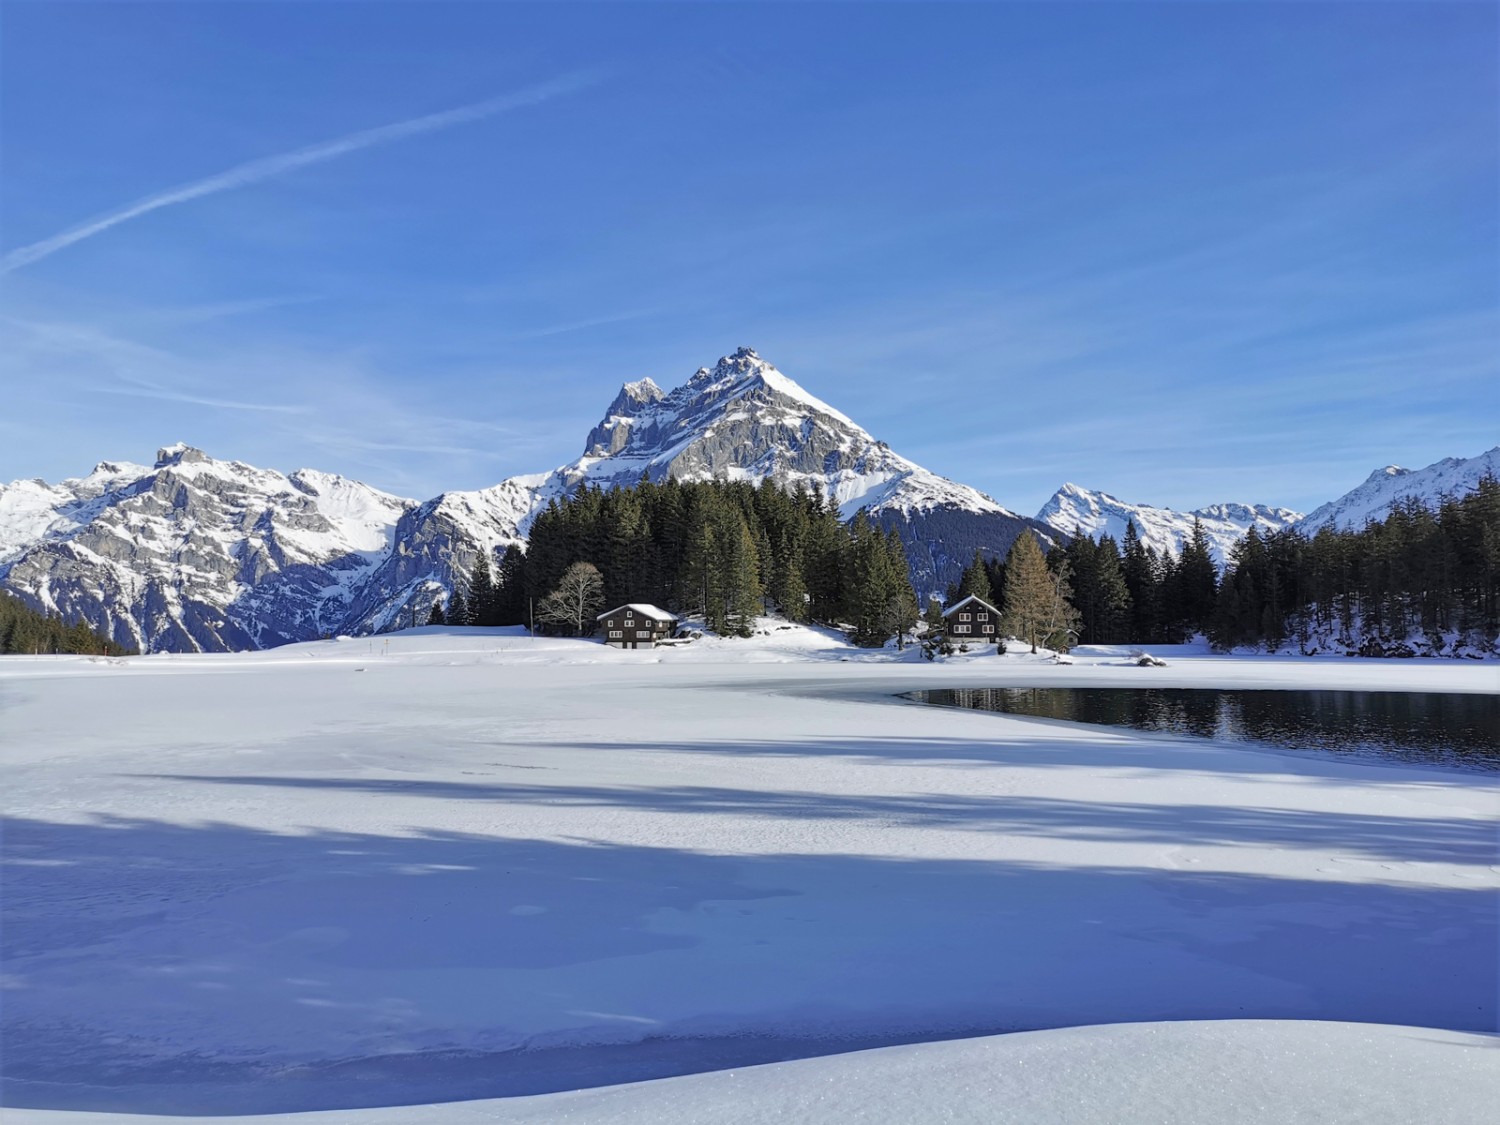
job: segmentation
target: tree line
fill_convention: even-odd
[[[1426,638],[1425,649],[1436,652],[1467,642],[1491,647],[1500,633],[1500,481],[1487,476],[1468,495],[1443,497],[1434,505],[1413,496],[1397,504],[1386,518],[1346,532],[1322,527],[1311,538],[1293,529],[1263,535],[1253,529],[1236,545],[1220,588],[1208,634],[1218,648],[1253,646],[1273,651],[1294,645],[1305,652],[1333,641],[1339,649],[1370,655],[1411,655],[1414,634]]]
[[[569,614],[539,613],[575,565],[588,563],[599,575],[597,599],[602,609],[632,602],[652,603],[679,615],[701,615],[709,629],[726,636],[749,636],[756,617],[769,609],[793,621],[822,623],[843,628],[854,643],[874,647],[914,631],[919,613],[902,544],[894,529],[882,532],[862,514],[846,525],[833,502],[804,487],[787,493],[771,482],[683,482],[670,479],[621,488],[584,487],[568,497],[553,500],[534,520],[525,550],[513,544],[492,564],[483,551],[466,584],[456,587],[443,614],[449,623],[492,625],[531,624],[562,635],[589,631],[575,600]]]
[[[1327,644],[1372,655],[1399,653],[1412,633],[1469,637],[1491,646],[1500,630],[1500,482],[1486,477],[1472,493],[1430,505],[1412,497],[1358,531],[1249,530],[1232,550],[1221,575],[1205,529],[1196,519],[1180,553],[1160,552],[1142,542],[1132,521],[1122,537],[1075,535],[1045,551],[1029,532],[1018,536],[1005,560],[977,552],[960,579],[928,607],[930,646],[940,643],[941,608],[973,593],[1002,611],[1005,633],[1033,645],[1062,650],[1073,644],[1179,643],[1201,634],[1218,647],[1315,650]],[[530,624],[558,633],[588,632],[575,581],[570,614],[539,613],[575,564],[589,564],[598,574],[594,597],[602,609],[629,602],[651,602],[680,615],[701,615],[709,628],[724,635],[747,635],[760,612],[842,627],[858,645],[879,645],[914,631],[918,611],[903,547],[893,528],[883,532],[862,514],[845,524],[832,503],[806,488],[787,493],[770,483],[668,481],[607,490],[592,486],[550,504],[535,520],[527,550],[513,544],[493,563],[482,553],[470,577],[434,615],[458,624]]]
[[[126,655],[131,651],[97,634],[82,620],[70,623],[58,614],[39,612],[8,592],[0,591],[0,654],[43,654]]]
[[[1432,651],[1443,648],[1436,638],[1468,637],[1490,645],[1500,633],[1500,482],[1489,476],[1471,493],[1429,504],[1416,497],[1404,500],[1385,518],[1357,530],[1320,529],[1310,537],[1295,527],[1268,532],[1252,527],[1231,551],[1221,576],[1212,558],[1206,534],[1198,521],[1178,557],[1142,545],[1132,522],[1120,543],[1106,535],[1095,540],[1081,534],[1047,554],[1048,566],[1066,577],[1078,619],[1078,635],[1084,643],[1178,643],[1201,633],[1221,650],[1243,647],[1313,651],[1329,645],[1370,655],[1402,654],[1414,632],[1433,638]],[[992,560],[982,564],[993,589],[1001,589],[1006,566]]]

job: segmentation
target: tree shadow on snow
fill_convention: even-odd
[[[1128,1020],[1293,1017],[1490,1030],[1495,1024],[1497,906],[1492,891],[1144,869],[831,854],[720,855],[674,848],[456,833],[269,832],[233,824],[102,818],[83,824],[14,819],[5,830],[5,1103],[15,1106],[170,1113],[247,1113],[498,1097],[614,1083],[944,1035]],[[1224,821],[1217,813],[1053,807],[1034,801],[923,809],[849,800],[843,815],[905,815],[1042,833],[1136,832],[1138,839],[1210,833],[1263,843],[1318,830],[1309,819]],[[626,803],[695,811],[728,808],[801,815],[796,795],[697,790],[647,792],[287,779],[234,779],[247,784],[295,784],[473,799]],[[1325,837],[1374,840],[1412,833],[1424,855],[1439,845],[1402,824],[1334,815]]]
[[[414,779],[233,775],[129,775],[153,780],[364,793],[380,795],[521,805],[639,809],[654,812],[824,820],[868,820],[920,827],[953,828],[1008,835],[1171,845],[1276,846],[1351,853],[1375,859],[1488,866],[1500,862],[1500,845],[1492,823],[1474,819],[1424,818],[1236,805],[1124,803],[1010,795],[906,794],[857,795],[697,786],[622,787],[441,781]]]

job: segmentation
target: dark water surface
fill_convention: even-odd
[[[938,689],[909,693],[907,697],[921,702],[1080,723],[1119,726],[1229,741],[1265,744],[1295,750],[1331,751],[1373,758],[1500,771],[1500,695],[1329,690],[1237,690],[1145,688],[992,688],[988,689]]]

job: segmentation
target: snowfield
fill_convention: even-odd
[[[103,1113],[212,1115],[334,1110],[298,1122],[929,1120],[1102,1121],[1479,1121],[1500,1097],[1498,780],[1494,775],[1376,764],[924,706],[891,698],[921,687],[1026,685],[1311,687],[1496,692],[1495,666],[1452,662],[1219,657],[1176,651],[1162,670],[1129,667],[1122,651],[1081,650],[1070,667],[1027,656],[974,656],[942,664],[851,649],[817,630],[771,627],[765,636],[639,653],[491,631],[429,629],[241,654],[0,660],[0,789],[4,794],[4,1100],[7,1122],[104,1121]]]

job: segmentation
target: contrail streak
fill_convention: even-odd
[[[516,108],[537,104],[595,83],[597,76],[575,73],[516,92],[473,104],[356,132],[344,137],[244,163],[219,174],[160,192],[123,208],[43,240],[13,250],[0,257],[0,275],[31,264],[73,244],[155,210],[256,183],[313,164],[320,163],[356,151],[483,119]]]

